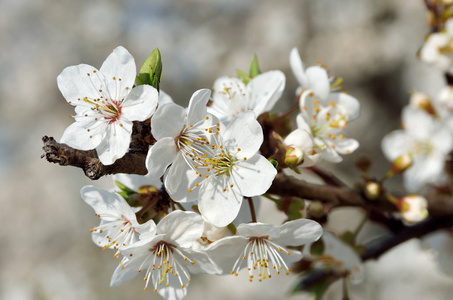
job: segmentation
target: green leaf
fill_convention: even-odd
[[[231,232],[232,234],[236,234],[237,229],[236,228],[234,224],[232,223],[230,223],[227,227]]]
[[[115,183],[119,189],[120,189],[122,193],[126,193],[127,196],[128,194],[128,196],[132,194],[134,194],[137,192],[129,188],[120,182],[119,181],[115,181]],[[123,194],[119,193],[117,193],[121,195]]]
[[[237,71],[238,78],[240,78],[244,83],[246,85],[249,83],[250,79],[250,77],[241,70],[239,69],[235,70]]]
[[[142,85],[146,84],[155,87],[159,91],[160,84],[162,72],[162,64],[160,51],[157,47],[146,60],[143,64],[139,72],[139,74],[136,78],[137,85]]]
[[[261,74],[261,72],[259,68],[257,56],[255,54],[251,63],[249,74],[250,78],[253,78],[260,74]]]
[[[337,278],[324,271],[312,269],[294,288],[292,291],[292,295],[299,291],[305,291],[311,293],[315,298],[315,300],[321,300],[323,295],[331,284],[335,282]]]

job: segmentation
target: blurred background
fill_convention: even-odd
[[[56,78],[65,67],[82,63],[99,67],[115,47],[122,45],[130,51],[139,67],[155,47],[159,47],[163,60],[162,88],[178,103],[186,106],[192,93],[199,88],[210,88],[217,77],[234,74],[237,68],[247,70],[253,55],[257,53],[262,71],[280,69],[288,76],[285,93],[276,110],[283,111],[292,105],[297,83],[289,67],[289,52],[296,45],[306,66],[314,65],[318,60],[328,65],[331,73],[344,78],[344,88],[362,102],[362,117],[349,126],[349,135],[359,140],[361,147],[341,164],[323,166],[352,185],[359,174],[353,167],[355,154],[366,153],[372,155],[374,162],[372,173],[381,176],[389,167],[380,150],[380,141],[384,135],[399,126],[401,109],[407,102],[411,91],[417,90],[435,95],[444,82],[441,74],[416,60],[416,53],[428,31],[423,1],[387,0],[246,1],[242,0],[128,1],[110,0],[98,1],[78,0],[0,0],[0,183],[0,218],[3,224],[0,234],[0,299],[161,299],[155,293],[143,291],[143,281],[139,277],[116,288],[109,288],[110,277],[117,263],[109,252],[103,252],[91,242],[89,229],[97,224],[93,210],[79,198],[79,189],[88,183],[107,188],[113,186],[110,177],[91,183],[78,168],[53,166],[40,158],[43,135],[54,136],[58,141],[64,130],[72,121],[68,116],[74,110],[62,97],[56,85]],[[422,250],[418,241],[410,241],[381,257],[379,261],[366,263],[366,279],[362,284],[352,287],[352,299],[451,299],[453,280],[444,276],[437,267],[432,253]],[[250,283],[245,278],[197,276],[189,288],[187,299],[281,299],[297,280],[296,276],[274,278],[264,283]],[[285,218],[275,213],[271,204],[263,201],[259,220],[279,223]],[[338,213],[333,226],[340,231],[356,221],[343,211]],[[342,299],[338,283],[328,292],[327,299]],[[296,294],[290,299],[312,299],[308,294]],[[393,189],[401,190],[399,179],[392,179]]]

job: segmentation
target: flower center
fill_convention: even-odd
[[[254,274],[258,271],[258,281],[260,282],[265,279],[272,277],[271,270],[275,270],[276,275],[279,275],[282,270],[286,271],[286,275],[289,275],[290,270],[286,264],[281,254],[284,253],[290,256],[290,252],[269,240],[268,237],[251,237],[243,253],[236,261],[230,274],[237,276],[243,262],[246,261],[249,274],[249,281],[252,282],[254,278]]]
[[[144,290],[145,289],[146,291],[151,277],[154,285],[154,291],[157,292],[158,285],[165,284],[166,288],[170,285],[170,281],[177,279],[181,287],[184,288],[187,284],[191,282],[190,275],[181,262],[186,260],[192,264],[196,263],[189,259],[175,246],[165,241],[160,241],[151,248],[149,250],[150,254],[146,257],[140,266],[138,272],[142,272],[142,269],[146,268],[144,280],[146,281]]]

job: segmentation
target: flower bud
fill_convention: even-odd
[[[378,198],[380,194],[381,190],[380,184],[376,182],[372,181],[370,181],[366,183],[364,191],[367,198],[367,199],[374,200]]]
[[[396,158],[393,162],[391,168],[392,171],[397,174],[404,172],[407,169],[412,166],[413,161],[412,156],[408,153],[407,153]]]
[[[398,200],[397,206],[400,211],[402,217],[405,221],[409,223],[413,223],[422,221],[428,217],[428,213],[427,206],[428,204],[426,198],[419,195],[408,195],[403,197]]]
[[[287,146],[285,147],[286,151],[284,159],[285,164],[289,167],[295,167],[300,163],[303,161],[304,155],[304,154],[300,149],[293,146]]]

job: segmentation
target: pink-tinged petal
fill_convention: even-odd
[[[108,126],[106,135],[104,139],[96,148],[97,153],[100,160],[104,165],[109,165],[113,164],[116,160],[124,156],[128,151],[131,138],[132,128],[132,123],[120,120]]]
[[[233,189],[229,188],[229,185],[223,181],[224,179],[222,175],[218,177],[211,177],[203,182],[199,192],[199,209],[204,219],[215,226],[220,227],[225,227],[235,219],[238,214],[243,198],[242,196],[237,194]]]
[[[339,92],[335,93],[331,93],[328,98],[328,102],[330,102],[331,101],[344,108],[348,119],[350,121],[357,119],[360,115],[360,103],[356,98],[351,96],[348,94],[342,92]]]
[[[313,242],[319,239],[323,235],[323,230],[320,224],[314,221],[306,219],[300,219],[296,220],[287,222],[280,227],[281,233],[279,237],[275,238],[271,238],[272,241],[280,245],[285,246],[298,246]]]
[[[207,89],[202,89],[195,92],[192,96],[189,103],[187,110],[187,125],[193,125],[202,120],[206,119],[207,110],[206,106],[210,98],[211,91]]]
[[[194,241],[201,237],[203,233],[203,221],[202,217],[198,214],[193,212],[181,211],[173,211],[165,217],[158,223],[157,228],[157,234],[166,234],[166,240],[177,246],[185,248],[190,248]]]
[[[157,141],[149,150],[146,159],[146,166],[148,170],[148,174],[146,176],[151,179],[157,180],[162,176],[167,168],[176,158],[177,150],[174,139],[170,137],[166,137]]]
[[[222,274],[230,274],[236,261],[243,253],[246,246],[248,242],[248,238],[241,236],[232,236],[230,237],[226,237],[215,242],[209,245],[205,250],[208,255],[222,270]]]
[[[148,85],[143,85],[136,87],[128,94],[126,98],[122,103],[122,117],[126,118],[131,121],[143,121],[151,117],[151,116],[155,111],[157,106],[158,100],[158,94],[157,90],[153,87]]]
[[[293,72],[300,85],[304,88],[308,88],[309,82],[304,70],[304,66],[299,54],[297,48],[293,48],[290,54],[290,64]]]
[[[173,103],[169,103],[158,107],[151,120],[151,130],[154,137],[158,140],[167,137],[175,138],[179,135],[186,124],[186,113],[185,109],[178,105]]]
[[[105,76],[105,80],[110,97],[114,100],[123,100],[129,90],[125,88],[132,89],[135,81],[136,73],[136,68],[135,61],[131,54],[123,47],[119,46],[113,50],[113,52],[109,55],[100,68],[100,72]]]
[[[267,236],[271,238],[276,238],[280,236],[280,229],[276,226],[271,224],[259,223],[251,223],[247,224],[242,224],[237,227],[237,232],[238,234],[249,238],[250,237],[263,237]]]
[[[414,138],[409,135],[405,130],[395,130],[385,135],[381,143],[381,147],[384,154],[391,162],[401,155],[409,153],[413,148],[416,142]]]
[[[315,97],[324,104],[326,104],[327,99],[329,95],[330,89],[330,83],[327,72],[324,68],[317,66],[311,66],[306,71],[306,75],[309,82],[309,86],[304,87],[311,90],[315,93]]]
[[[103,75],[98,73],[97,69],[92,66],[84,64],[82,64],[75,66],[66,67],[57,78],[57,83],[60,90],[66,101],[73,105],[84,105],[83,99],[87,97],[91,99],[96,99],[100,97],[99,90],[103,90],[105,85]],[[96,74],[92,72],[96,70]]]
[[[233,168],[230,181],[234,185],[233,189],[237,190],[241,195],[249,197],[261,195],[267,191],[271,185],[277,173],[275,168],[267,159],[260,155],[257,154],[244,161],[239,160]]]
[[[344,155],[346,154],[350,154],[356,150],[359,146],[359,144],[357,140],[350,138],[346,138],[340,139],[342,138],[338,138],[334,140],[333,139],[332,143],[335,147],[335,151],[340,154]]]
[[[91,118],[84,122],[76,122],[67,127],[64,132],[62,138],[61,136],[60,142],[68,145],[76,149],[83,150],[85,151],[94,149],[99,146],[99,145],[105,136],[105,130],[106,124],[95,121]],[[91,132],[91,128],[99,126],[104,128],[103,129],[96,131]]]
[[[125,200],[119,195],[113,192],[111,192],[89,185],[82,188],[80,192],[82,199],[88,204],[95,210],[96,214],[103,215],[102,219],[106,221],[111,221],[115,220],[120,219],[122,215],[132,222],[133,220],[136,224],[136,219],[135,214]]]
[[[270,111],[274,107],[275,103],[279,100],[282,94],[285,87],[286,79],[284,74],[280,71],[270,71],[261,74],[252,79],[248,84],[246,88],[246,92],[248,105],[255,113],[256,116],[258,116],[264,112]]]
[[[241,113],[234,118],[225,129],[223,136],[224,144],[223,146],[228,150],[231,155],[243,158],[244,157],[248,158],[257,153],[263,141],[263,134],[262,129],[256,118],[255,113],[251,111],[247,111]]]

